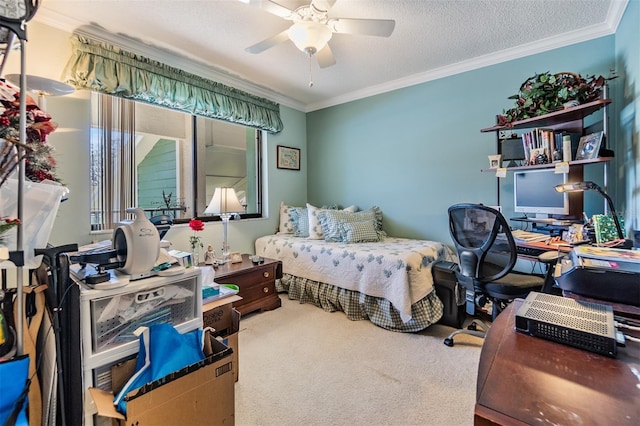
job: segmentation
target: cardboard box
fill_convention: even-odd
[[[227,334],[215,334],[223,339],[222,342],[233,350],[232,359],[233,360],[234,372],[233,371],[235,383],[237,382],[239,377],[239,357],[238,336],[239,332],[240,320],[241,315],[239,311],[234,308],[232,311],[232,324],[230,328],[231,329],[227,329]]]
[[[98,415],[113,418],[121,425],[159,425],[178,424],[201,425],[233,425],[235,412],[233,350],[207,333],[205,349],[206,359],[157,380],[127,394],[127,418],[115,410],[113,403],[113,393],[94,388],[89,389],[98,411]],[[132,373],[135,360],[113,367],[113,377],[120,377],[115,382],[122,382],[123,378]]]
[[[225,297],[203,305],[203,329],[210,327],[214,329],[216,335],[228,335],[232,333],[231,329],[233,320],[232,311],[232,303],[243,299],[239,296],[233,295],[231,296]]]

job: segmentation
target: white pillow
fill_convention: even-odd
[[[322,208],[318,208],[307,203],[308,216],[309,224],[309,239],[324,239],[324,235],[322,229],[317,213],[321,210],[326,210]],[[352,205],[342,210],[342,211],[354,213],[355,209],[355,205]]]
[[[292,206],[287,205],[281,200],[280,211],[280,221],[278,230],[277,234],[292,234],[295,232],[293,219],[291,215],[290,210]]]

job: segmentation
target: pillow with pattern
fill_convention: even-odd
[[[382,211],[378,206],[374,206],[369,209],[357,212],[352,212],[325,210],[317,212],[320,221],[325,241],[330,242],[339,242],[343,241],[342,228],[342,223],[351,223],[371,220],[375,225],[375,229],[381,239],[386,235],[382,229]]]
[[[368,221],[344,222],[341,225],[342,242],[349,243],[380,242],[383,238],[376,230],[376,220],[366,220]]]
[[[300,207],[293,207],[289,209],[293,222],[294,233],[292,234],[296,237],[309,237],[309,230],[308,209]]]
[[[306,206],[308,211],[309,229],[309,239],[324,239],[324,235],[322,229],[318,215],[318,212],[322,210],[337,210],[337,206],[324,207],[319,208],[307,203]],[[351,212],[355,212],[355,205],[352,205],[344,209],[341,211]]]
[[[293,220],[291,213],[291,209],[296,207],[287,205],[281,200],[280,209],[280,219],[279,226],[277,234],[294,234],[295,232]]]

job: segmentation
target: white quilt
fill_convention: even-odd
[[[283,273],[302,277],[389,300],[400,313],[402,321],[406,323],[411,319],[411,305],[427,296],[434,289],[431,268],[434,262],[441,260],[451,260],[452,253],[443,243],[431,241],[389,237],[380,242],[348,244],[296,237],[289,235],[270,235],[256,239],[256,254],[268,258],[281,260],[283,264]]]

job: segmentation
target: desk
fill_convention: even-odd
[[[499,424],[504,425],[546,424],[566,425],[571,424],[596,425],[640,425],[640,378],[633,373],[632,369],[640,370],[640,343],[629,342],[625,348],[619,348],[617,359],[610,358],[557,343],[515,332],[515,313],[522,303],[518,298],[504,310],[493,323],[485,339],[481,354],[478,372],[476,404],[474,414],[474,424],[479,425]]]
[[[528,248],[536,250],[549,251],[567,253],[571,252],[573,247],[569,245],[548,244],[544,242],[524,242],[516,241],[516,246],[523,248]],[[537,255],[531,255],[518,252],[518,257],[524,259],[534,261],[538,261]]]

